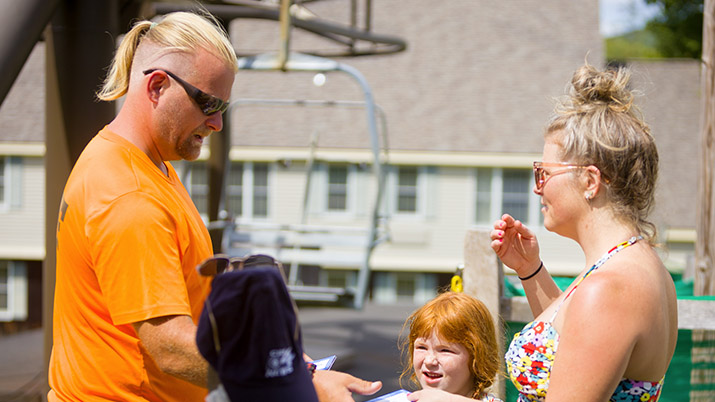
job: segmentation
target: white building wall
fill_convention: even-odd
[[[269,213],[268,220],[273,222],[282,223],[300,223],[303,201],[303,194],[305,186],[305,165],[294,163],[287,167],[277,166],[273,166],[272,172],[273,172],[269,180],[270,185],[269,194]]]
[[[0,212],[0,259],[15,260],[43,260],[45,255],[45,224],[44,219],[45,201],[44,197],[45,189],[45,173],[43,157],[23,156],[21,160],[21,184],[13,186],[13,190],[19,189],[21,193],[21,202],[19,206],[10,206]]]
[[[393,217],[390,224],[393,241],[377,248],[373,259],[374,269],[381,271],[407,271],[454,272],[457,266],[463,262],[463,252],[465,236],[468,229],[473,228],[490,231],[489,225],[476,225],[474,221],[474,183],[473,167],[440,167],[434,179],[435,212],[434,216],[410,220]],[[539,237],[543,259],[553,274],[562,275],[575,275],[583,269],[585,261],[580,249],[575,242],[549,232],[540,226],[532,227]]]

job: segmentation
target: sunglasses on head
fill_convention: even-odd
[[[243,257],[233,257],[223,254],[216,254],[200,263],[197,267],[198,272],[203,276],[214,276],[222,273],[236,270],[238,271],[259,266],[272,266],[278,268],[281,272],[284,279],[283,266],[279,261],[268,255],[260,254],[256,254]]]
[[[278,268],[285,281],[286,276],[283,270],[283,265],[277,260],[269,255],[261,254],[254,254],[244,257],[230,257],[225,254],[217,254],[212,257],[207,258],[196,267],[200,274],[204,276],[215,276],[225,272],[236,271],[241,271],[245,269],[260,266],[272,266]]]
[[[230,103],[221,99],[206,93],[200,90],[169,71],[161,69],[150,69],[142,71],[145,76],[156,71],[161,71],[167,74],[181,85],[189,97],[190,97],[194,100],[201,110],[206,116],[210,116],[218,112],[223,113],[228,109],[229,104]]]
[[[243,257],[230,257],[224,254],[217,254],[208,258],[199,264],[196,269],[203,276],[216,276],[227,272],[236,271],[241,271],[253,268],[271,266],[279,270],[285,284],[286,276],[281,262],[268,255],[260,254],[256,254]],[[219,338],[218,325],[216,320],[208,297],[206,298],[205,305],[211,327],[215,350],[218,354],[221,349]],[[299,339],[300,328],[298,320],[298,311],[294,300],[290,298],[296,321],[293,336],[296,341]]]

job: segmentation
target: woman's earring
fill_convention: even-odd
[[[591,191],[587,192],[585,196],[586,200],[590,201],[593,197],[593,193],[594,192]]]

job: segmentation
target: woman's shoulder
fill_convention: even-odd
[[[585,302],[586,306],[593,306],[595,301],[617,305],[621,305],[625,302],[635,305],[641,304],[650,305],[661,296],[661,291],[665,291],[673,286],[672,279],[661,261],[654,252],[649,251],[643,252],[638,252],[625,258],[615,259],[597,270],[580,284],[578,290],[574,292],[574,299]]]
[[[635,330],[647,327],[644,323],[649,323],[661,316],[664,305],[675,305],[674,287],[671,276],[659,260],[641,254],[636,258],[624,258],[612,261],[610,266],[604,266],[585,279],[572,294],[563,314],[570,317],[588,317],[587,322],[595,328],[610,327],[610,323],[620,322],[625,332],[630,325]]]

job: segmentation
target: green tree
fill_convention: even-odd
[[[662,12],[647,23],[645,30],[653,34],[656,39],[656,47],[662,56],[669,57],[700,58],[702,53],[702,37],[704,0],[645,0],[650,4],[658,4]]]
[[[644,30],[638,30],[618,36],[605,39],[606,58],[610,61],[622,61],[633,58],[662,58],[663,56],[656,47],[657,40],[651,32]]]

